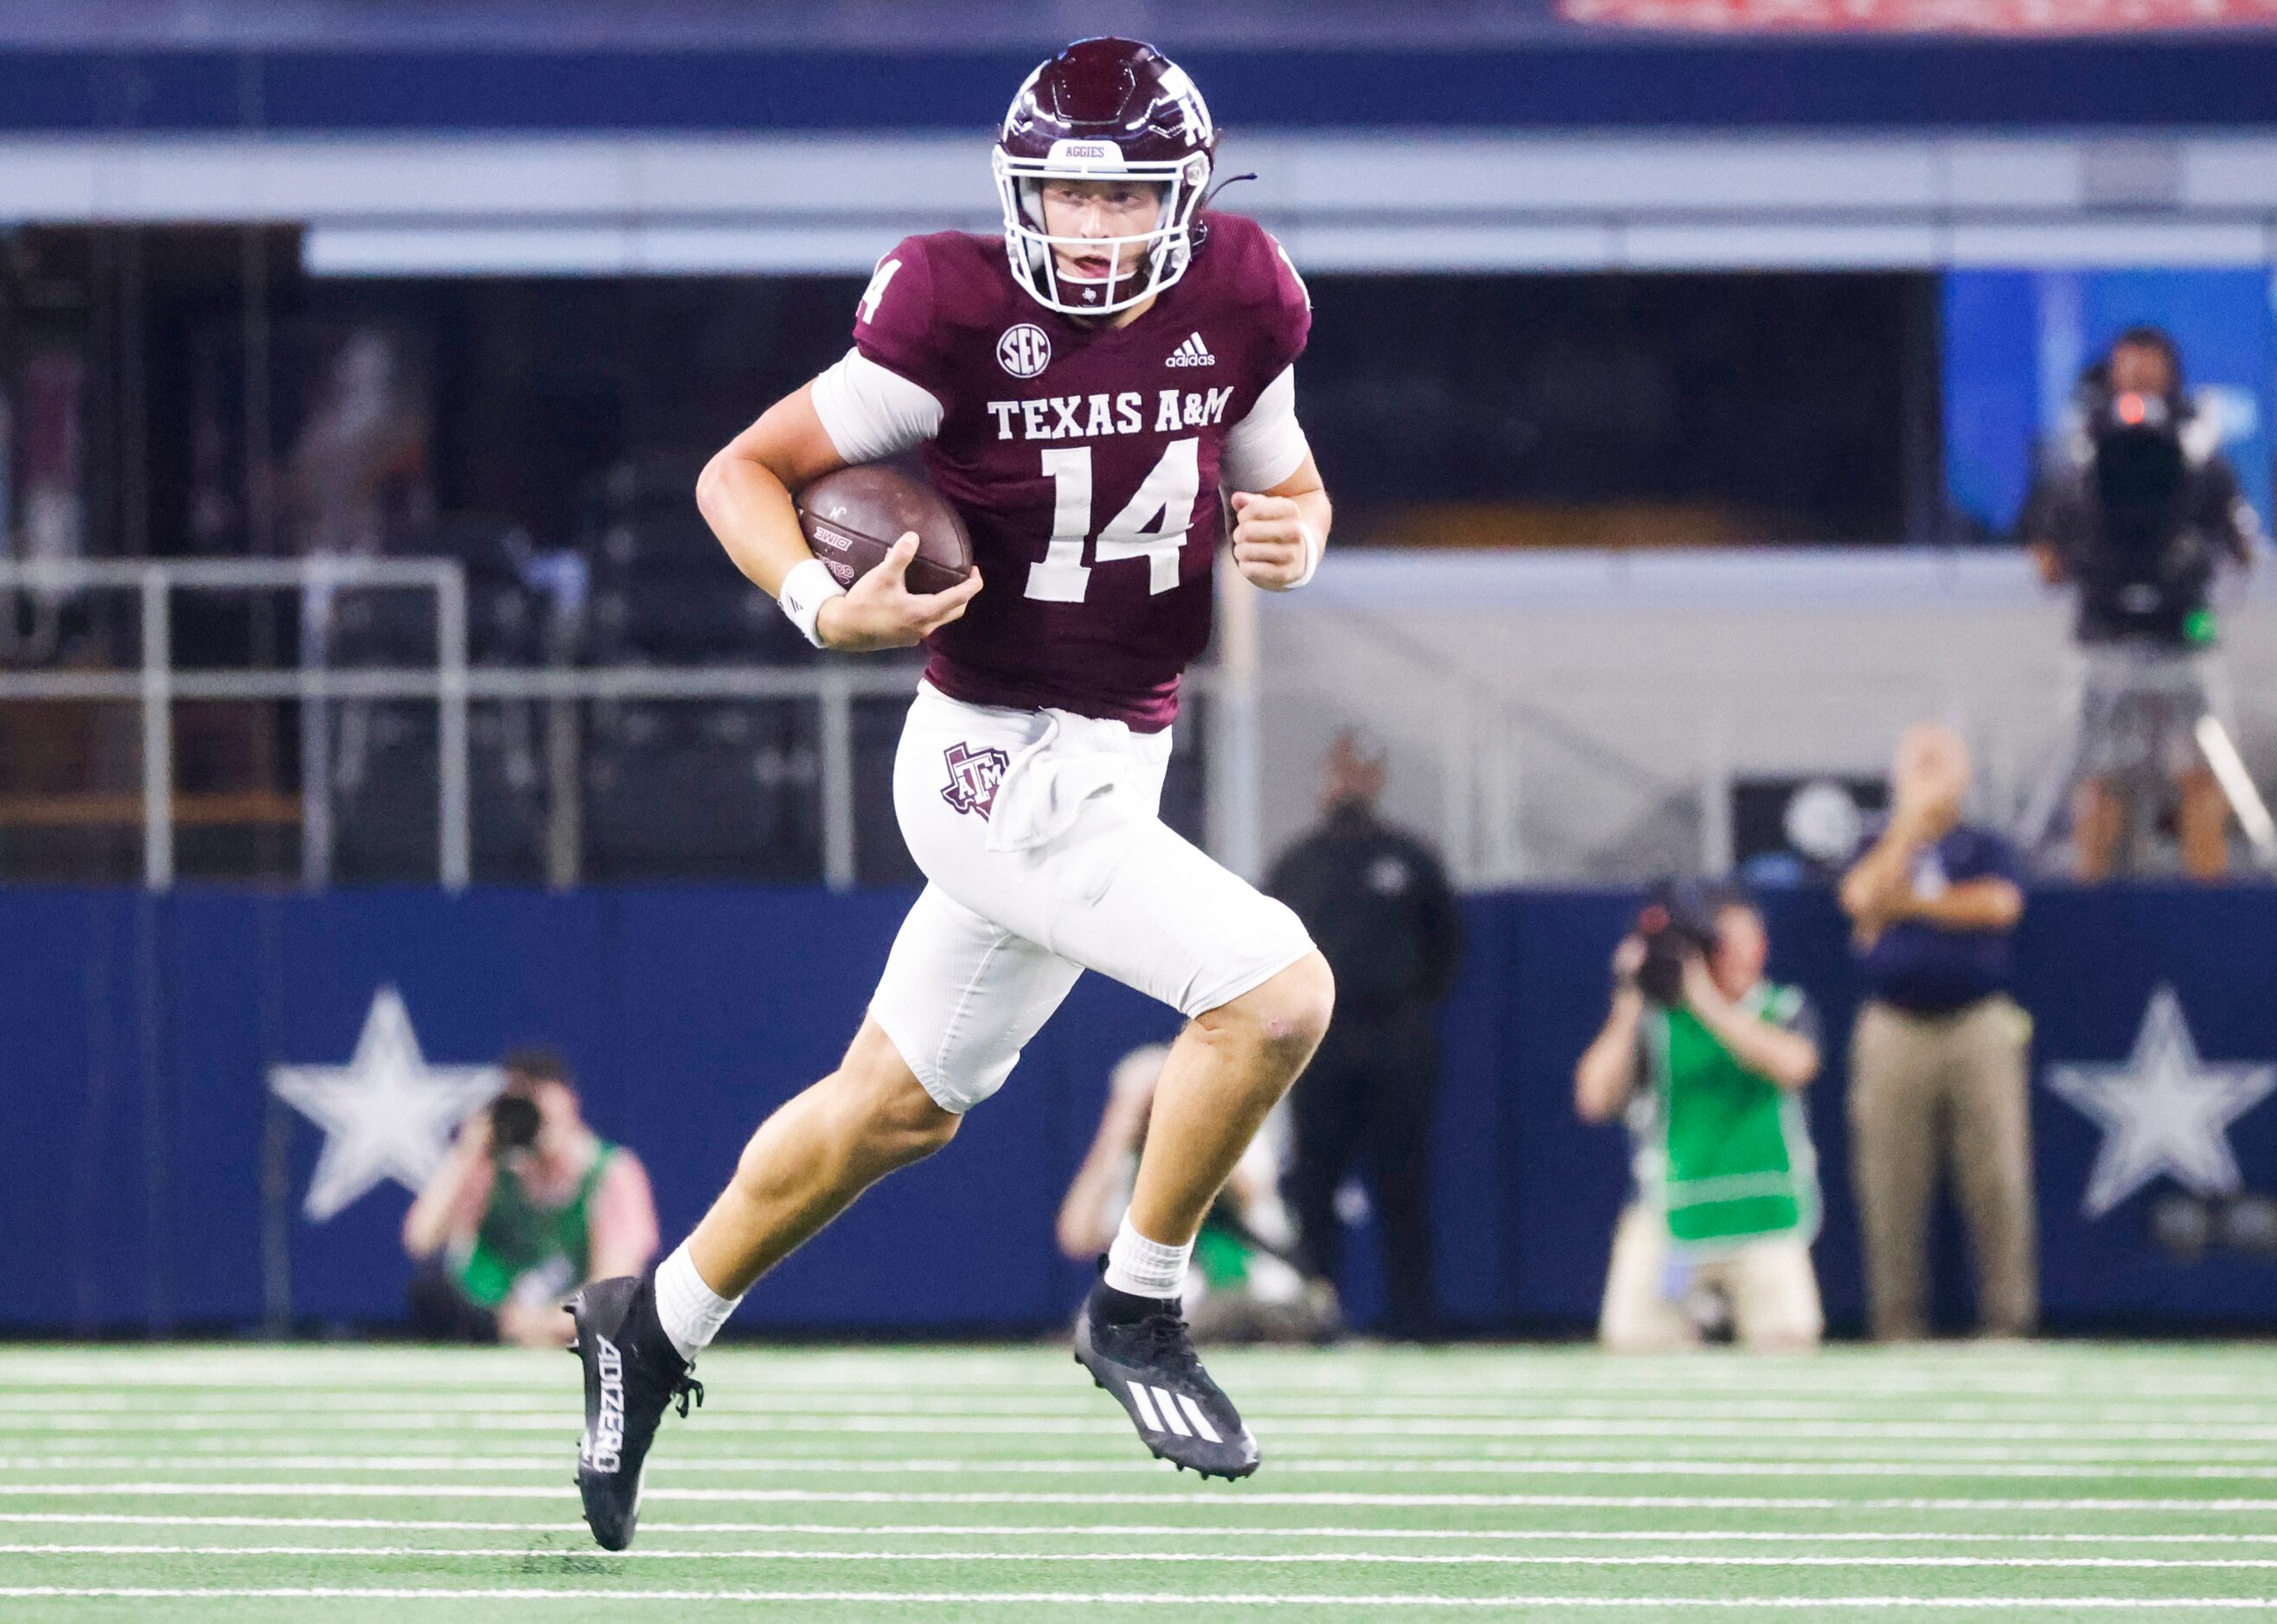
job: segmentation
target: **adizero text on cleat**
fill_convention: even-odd
[[[1102,1281],[1095,1285],[1077,1323],[1074,1356],[1123,1406],[1154,1455],[1207,1476],[1239,1479],[1254,1472],[1260,1460],[1258,1445],[1233,1406],[1200,1365],[1176,1300],[1143,1299],[1114,1291]]]
[[[566,1304],[576,1324],[573,1350],[583,1367],[584,1424],[575,1473],[587,1522],[598,1544],[610,1551],[625,1550],[635,1535],[648,1452],[664,1414],[676,1400],[682,1416],[687,1416],[691,1398],[700,1405],[704,1391],[664,1333],[655,1314],[652,1277],[609,1278],[586,1285]]]

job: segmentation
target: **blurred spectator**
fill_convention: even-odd
[[[2077,586],[2076,636],[2087,662],[2072,774],[2080,780],[2072,804],[2077,875],[2090,883],[2108,876],[2130,831],[2129,802],[2148,805],[2170,782],[2181,795],[2177,821],[2184,870],[2197,880],[2220,879],[2228,865],[2228,804],[2193,736],[2201,716],[2214,715],[2228,728],[2209,594],[2219,564],[2251,565],[2259,524],[2220,449],[2219,424],[2197,416],[2185,392],[2181,357],[2170,337],[2152,326],[2127,331],[2083,377],[2073,423],[2045,459],[2021,526],[2045,581]]]
[[[1853,1175],[1863,1223],[1871,1331],[1879,1339],[1918,1338],[1928,1333],[1925,1248],[1930,1204],[1942,1167],[1949,1167],[1974,1243],[1981,1325],[1989,1336],[2028,1336],[2037,1316],[2026,1058],[2030,1021],[2011,998],[2010,937],[2024,907],[2015,855],[2000,835],[1961,820],[1971,771],[1966,743],[1949,727],[1921,723],[1901,736],[1892,774],[1893,805],[1886,825],[1843,880],[1839,899],[1852,920],[1868,996],[1854,1031],[1849,1101]]]
[[[1325,1281],[1307,1281],[1293,1262],[1295,1234],[1278,1186],[1283,1118],[1276,1110],[1245,1151],[1202,1224],[1182,1294],[1184,1312],[1198,1341],[1321,1340],[1341,1329],[1333,1287]],[[1105,1252],[1128,1208],[1156,1086],[1169,1049],[1152,1043],[1131,1051],[1115,1067],[1106,1108],[1091,1147],[1064,1196],[1055,1225],[1058,1246],[1071,1260],[1088,1261]]]
[[[1694,1346],[1712,1309],[1727,1310],[1738,1342],[1757,1352],[1801,1351],[1817,1345],[1824,1322],[1809,1250],[1819,1220],[1815,1156],[1798,1094],[1820,1069],[1815,1015],[1801,990],[1763,979],[1769,942],[1761,914],[1736,890],[1680,886],[1649,908],[1612,957],[1614,989],[1606,1022],[1575,1068],[1576,1110],[1585,1122],[1604,1123],[1626,1113],[1634,1143],[1635,1192],[1617,1224],[1601,1316],[1600,1340],[1611,1352],[1654,1353]]]
[[[407,1252],[422,1264],[411,1287],[414,1331],[436,1339],[506,1342],[526,1346],[564,1346],[569,1339],[572,1322],[560,1308],[563,1299],[588,1280],[642,1272],[658,1247],[659,1228],[650,1183],[632,1152],[602,1140],[581,1119],[578,1097],[565,1064],[550,1050],[526,1048],[504,1057],[507,1085],[490,1106],[464,1123],[450,1154],[407,1213],[402,1234]]]
[[[301,553],[361,556],[384,551],[391,528],[431,519],[432,497],[426,487],[426,446],[429,429],[423,390],[396,336],[376,326],[349,331],[331,359],[329,370],[292,446],[283,473],[286,531],[293,546]]]
[[[1323,823],[1282,854],[1265,888],[1295,909],[1335,972],[1337,993],[1335,1020],[1291,1100],[1295,1140],[1289,1185],[1302,1246],[1315,1274],[1335,1280],[1341,1267],[1344,1235],[1337,1208],[1337,1193],[1363,1151],[1382,1237],[1388,1306],[1384,1330],[1394,1337],[1428,1338],[1436,1329],[1428,1198],[1429,1142],[1440,1067],[1436,1011],[1452,987],[1464,948],[1459,911],[1436,856],[1417,839],[1379,820],[1375,808],[1386,778],[1382,753],[1352,730],[1339,734],[1329,755]]]

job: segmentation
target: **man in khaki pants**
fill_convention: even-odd
[[[1966,743],[1951,728],[1920,723],[1901,736],[1892,773],[1893,808],[1886,827],[1843,879],[1839,898],[1851,918],[1868,995],[1854,1032],[1849,1100],[1853,1176],[1863,1222],[1871,1331],[1880,1340],[1919,1338],[1928,1332],[1925,1246],[1930,1200],[1942,1166],[1949,1164],[1974,1246],[1980,1324],[1987,1336],[2029,1336],[2037,1317],[2036,1240],[2030,1152],[2026,1056],[2030,1021],[2010,996],[2010,936],[2024,906],[2014,852],[1999,835],[1961,820],[1970,771]]]

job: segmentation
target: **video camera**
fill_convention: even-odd
[[[2083,473],[2099,520],[2093,543],[2076,565],[2080,584],[2098,618],[2116,630],[2184,642],[2191,618],[2204,606],[2216,566],[2212,540],[2189,522],[2189,492],[2193,473],[2182,431],[2189,409],[2179,395],[2113,391],[2098,378],[2083,384],[2081,400],[2090,454]]]
[[[1717,889],[1696,881],[1671,880],[1659,882],[1652,889],[1636,923],[1636,934],[1644,944],[1644,956],[1635,975],[1637,987],[1648,1000],[1665,1007],[1681,1001],[1684,967],[1687,960],[1713,953],[1719,934],[1717,917],[1727,897]]]

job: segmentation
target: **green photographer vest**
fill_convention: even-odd
[[[1648,1008],[1641,1045],[1656,1113],[1653,1144],[1639,1163],[1643,1194],[1665,1214],[1672,1241],[1679,1247],[1710,1251],[1771,1236],[1815,1237],[1820,1215],[1815,1158],[1799,1095],[1743,1067],[1696,1016],[1685,1008]],[[1758,1018],[1786,1027],[1794,1024],[1803,1007],[1800,990],[1764,981],[1740,1001],[1740,1008]]]
[[[590,1266],[591,1201],[602,1178],[617,1154],[617,1147],[601,1140],[593,1161],[567,1204],[555,1208],[533,1201],[519,1177],[509,1167],[499,1165],[472,1250],[456,1263],[454,1274],[467,1299],[484,1308],[496,1309],[513,1292],[518,1282],[533,1270],[549,1269],[564,1292],[585,1279]]]

